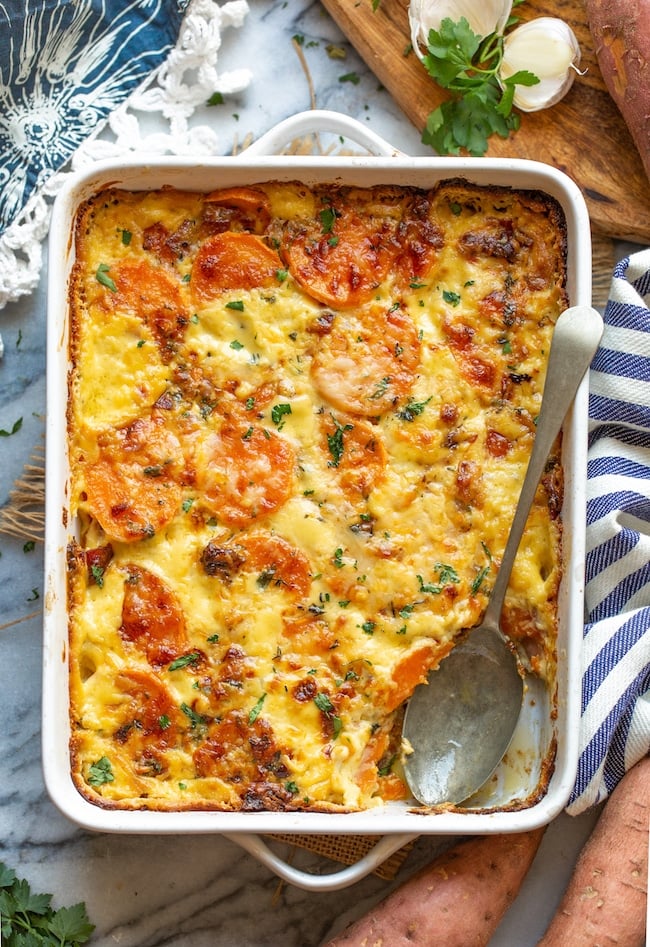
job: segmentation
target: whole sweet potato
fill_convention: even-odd
[[[506,911],[515,898],[539,847],[545,829],[524,833],[476,837],[453,846],[405,882],[373,909],[337,936],[327,942],[323,947],[414,947],[434,944],[438,947],[485,947]]]
[[[581,852],[559,908],[538,947],[642,947],[645,941],[650,805],[650,757],[645,757],[625,775],[606,803],[597,823]]]
[[[596,54],[600,69],[609,92],[624,118],[640,154],[646,173],[650,179],[650,4],[645,0],[586,0],[585,4],[589,26],[595,45]]]

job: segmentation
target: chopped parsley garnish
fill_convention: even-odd
[[[273,581],[276,575],[276,569],[274,565],[272,565],[262,570],[255,581],[258,587],[263,589],[268,587]]]
[[[333,434],[327,434],[327,444],[332,460],[328,462],[328,466],[333,467],[338,467],[344,452],[344,434],[354,429],[352,424],[341,425],[333,415],[331,416],[335,426],[335,430]]]
[[[336,219],[336,212],[331,206],[321,210],[319,215],[323,233],[327,234],[332,232]]]
[[[181,712],[183,712],[190,722],[192,730],[199,732],[202,732],[205,728],[208,722],[207,718],[193,710],[189,705],[184,702],[180,705]]]
[[[320,710],[325,713],[329,713],[333,712],[334,708],[328,695],[323,692],[319,692],[314,699],[314,702],[318,708]]]
[[[108,288],[113,293],[117,292],[117,287],[113,279],[108,274],[111,268],[106,264],[103,263],[98,266],[96,273],[96,278],[98,282]]]
[[[253,708],[249,711],[248,720],[249,725],[252,725],[258,717],[262,709],[267,694],[263,693],[257,701]]]
[[[488,574],[490,567],[486,566],[481,568],[474,579],[471,586],[471,594],[476,595]]]
[[[394,763],[396,759],[396,756],[392,756],[389,760],[378,767],[378,774],[381,776],[387,776],[391,771]]]
[[[443,563],[436,563],[435,567],[438,577],[438,584],[425,583],[421,575],[417,575],[420,592],[437,595],[441,593],[445,587],[451,583],[457,584],[460,581],[456,570],[450,565]]]
[[[285,423],[284,418],[292,413],[291,405],[288,403],[281,403],[273,406],[271,413],[272,422],[278,427],[278,431],[282,429]]]
[[[431,400],[431,396],[424,401],[418,402],[410,399],[407,403],[398,413],[398,417],[402,420],[410,422],[414,420],[415,417],[421,415],[427,405]]]
[[[93,786],[98,787],[106,783],[113,782],[115,778],[112,770],[112,766],[108,757],[104,756],[89,766],[88,777],[88,783]]]
[[[237,351],[242,350],[244,347],[243,343],[237,340],[232,340],[230,343],[230,348]]]
[[[326,692],[319,692],[314,698],[314,702],[318,709],[331,721],[333,729],[333,738],[336,739],[340,733],[342,728],[342,722],[339,716],[334,713],[335,708]]]
[[[238,311],[244,311],[244,305],[243,301],[239,300],[234,300],[225,304],[225,308]]]
[[[489,549],[483,541],[481,544],[488,560],[488,564],[479,570],[472,583],[471,588],[471,594],[476,595],[480,589],[483,582],[489,573],[490,571],[492,560],[492,555]]]
[[[442,293],[444,301],[451,305],[455,307],[458,306],[461,300],[461,297],[458,293],[447,290],[443,290],[443,293]]]
[[[184,668],[191,665],[196,665],[200,659],[200,653],[196,651],[180,656],[170,663],[168,669],[172,671]]]
[[[382,397],[386,392],[392,380],[390,376],[384,376],[377,385],[373,393],[369,396],[371,400],[376,400]]]

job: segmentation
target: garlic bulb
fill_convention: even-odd
[[[413,49],[421,59],[426,55],[428,35],[431,29],[439,29],[443,19],[448,18],[455,22],[459,22],[461,18],[465,18],[476,35],[485,37],[493,33],[502,34],[511,12],[513,0],[458,0],[411,0],[408,11]]]
[[[540,82],[532,86],[516,85],[513,104],[522,111],[531,112],[549,107],[559,101],[569,90],[578,71],[581,55],[577,39],[571,28],[563,20],[552,17],[540,17],[518,26],[505,38],[503,56],[499,72],[501,79],[506,79],[521,70],[527,70],[539,78]]]

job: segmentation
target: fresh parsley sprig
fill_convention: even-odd
[[[503,53],[503,35],[494,33],[482,38],[473,32],[465,17],[456,22],[448,18],[443,19],[439,30],[431,29],[427,45],[428,52],[422,61],[430,76],[442,87],[453,93],[452,97],[444,102],[429,115],[422,137],[423,143],[431,145],[439,154],[459,154],[463,148],[472,156],[482,156],[487,150],[489,138],[493,133],[505,138],[519,127],[520,117],[513,109],[513,101],[516,85],[533,86],[540,80],[529,71],[521,70],[506,79],[498,79]]]
[[[28,882],[17,877],[15,872],[0,861],[0,928],[3,947],[21,947],[25,945],[32,947],[77,947],[88,942],[95,928],[89,921],[84,902],[69,907],[62,907],[56,910],[51,905],[52,895],[33,893]]]

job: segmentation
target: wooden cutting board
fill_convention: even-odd
[[[527,0],[516,10],[521,22],[539,16],[559,16],[573,28],[581,47],[583,76],[578,76],[567,96],[553,108],[534,113],[522,114],[520,129],[505,140],[493,135],[487,155],[519,157],[544,161],[562,170],[578,183],[586,200],[594,232],[645,244],[650,243],[650,186],[638,153],[621,115],[608,93],[598,66],[582,0]],[[374,11],[372,0],[322,0],[323,5],[358,52],[416,127],[421,132],[430,113],[447,95],[429,76],[413,52],[405,53],[409,45],[408,0],[381,0]]]

